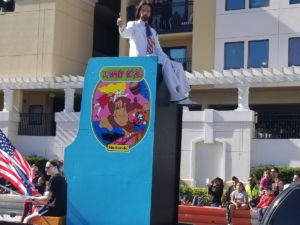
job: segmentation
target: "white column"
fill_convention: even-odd
[[[14,91],[10,89],[5,89],[3,90],[4,94],[4,105],[3,112],[11,112],[13,109],[13,95]]]
[[[244,111],[249,110],[249,86],[245,85],[239,85],[238,88],[238,109],[237,107],[236,111]]]
[[[65,90],[64,88],[65,94],[65,101],[64,112],[74,112],[74,99],[75,89],[67,88]]]

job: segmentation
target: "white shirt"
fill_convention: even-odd
[[[119,32],[121,37],[130,39],[129,40],[130,47],[129,50],[129,56],[146,56],[147,54],[147,40],[145,22],[139,20],[137,21],[130,21],[128,22],[126,27],[119,27]],[[152,55],[162,56],[163,57],[168,57],[163,51],[159,43],[157,32],[151,27],[150,26],[151,31],[154,41],[154,51]]]

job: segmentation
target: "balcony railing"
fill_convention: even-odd
[[[191,72],[192,61],[191,58],[174,58],[173,60],[177,61],[178,62],[182,63],[184,70]]]
[[[188,1],[182,0],[182,2],[175,2],[173,3],[169,1],[166,2],[154,1],[153,5],[154,7],[154,11],[152,25],[156,31],[160,34],[170,33],[191,32],[193,24],[193,1]],[[127,20],[134,20],[135,16],[135,7],[130,5],[127,9]]]
[[[20,113],[20,120],[18,132],[18,135],[39,136],[55,136],[56,130],[56,124],[54,120],[54,114],[52,113]]]
[[[297,113],[292,114],[286,113],[288,114],[277,114],[263,113],[259,113],[255,116],[257,116],[257,122],[255,128],[256,126],[255,138],[260,139],[283,139],[300,138],[300,114],[295,114]]]

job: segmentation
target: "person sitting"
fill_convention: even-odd
[[[263,216],[267,209],[276,197],[273,193],[273,191],[271,187],[266,187],[264,190],[264,194],[262,196],[260,201],[257,206],[257,209],[259,217],[259,221],[261,221],[263,217]]]
[[[266,187],[272,187],[272,183],[270,171],[269,170],[265,170],[267,171],[264,171],[263,175],[260,181],[260,191],[263,192]]]
[[[282,193],[284,189],[284,185],[283,181],[280,180],[278,183],[278,189],[279,193],[278,194]]]
[[[248,179],[248,183],[245,188],[246,191],[248,196],[249,206],[251,208],[256,207],[260,199],[260,192],[259,187],[255,180],[253,176],[250,176]]]
[[[223,190],[224,186],[223,181],[221,178],[217,177],[216,178],[212,180],[211,184],[208,184],[208,194],[209,194],[211,199],[210,202],[210,206],[214,207],[218,207],[222,205],[222,203],[221,199],[223,194]]]
[[[276,168],[272,168],[270,172],[271,176],[272,184],[272,186],[273,193],[276,197],[279,193],[279,184],[280,180],[278,176],[279,176],[279,170]]]
[[[121,16],[117,19],[117,25],[119,28],[120,37],[129,39],[129,56],[133,57],[138,56],[157,56],[159,64],[162,64],[162,70],[163,78],[169,91],[170,95],[170,101],[185,105],[186,104],[198,104],[192,101],[188,98],[189,93],[191,89],[181,63],[171,60],[168,55],[164,53],[160,45],[157,33],[154,29],[150,26],[154,15],[153,5],[148,0],[142,0],[139,4],[136,11],[136,21],[129,21],[126,27]]]
[[[31,167],[31,173],[32,183],[36,186],[38,182],[39,177],[41,177],[41,173],[39,171],[38,165],[37,167],[35,164],[32,164]]]
[[[233,176],[231,180],[232,180],[232,185],[228,187],[227,191],[226,191],[224,196],[222,200],[222,205],[225,206],[229,204],[230,204],[231,198],[231,194],[235,189],[236,191],[236,185],[239,181],[239,179],[237,177]]]
[[[67,183],[64,177],[59,172],[60,167],[60,163],[55,160],[47,161],[45,168],[47,175],[51,176],[48,183],[48,187],[46,192],[44,196],[36,197],[31,197],[33,204],[38,206],[42,206],[38,211],[31,214],[24,219],[24,223],[30,223],[38,218],[42,216],[66,216],[67,192]]]
[[[247,193],[244,189],[244,186],[242,182],[238,182],[236,186],[236,190],[232,192],[231,196],[230,209],[231,213],[233,210],[240,209],[249,209],[248,202],[248,198]]]

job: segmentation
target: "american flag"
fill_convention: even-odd
[[[0,130],[0,174],[3,178],[7,180],[23,195],[32,195],[32,191],[35,189],[31,181],[31,171],[29,163],[23,157],[16,149],[11,143],[4,133]]]

